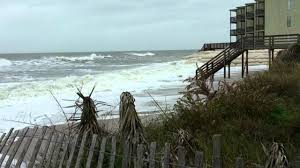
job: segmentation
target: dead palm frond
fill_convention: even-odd
[[[286,154],[285,148],[284,148],[283,144],[274,142],[273,143],[270,150],[268,151],[266,147],[262,144],[263,149],[265,153],[267,156],[267,160],[265,166],[265,168],[287,168],[288,166],[288,160]]]
[[[135,107],[135,103],[134,105],[135,100],[132,95],[128,92],[123,92],[120,97],[119,116],[120,114],[119,123],[119,130],[121,135],[124,140],[132,144],[136,145],[145,142],[143,126],[140,119],[137,114]]]
[[[76,100],[75,107],[76,107],[75,114],[79,109],[81,112],[80,121],[76,127],[78,132],[81,133],[86,132],[90,132],[91,134],[95,134],[102,135],[105,133],[103,129],[99,126],[97,119],[98,115],[97,114],[97,110],[95,102],[91,97],[95,87],[94,87],[89,95],[90,96],[84,96],[80,90],[78,89],[77,95],[83,100],[81,102]]]

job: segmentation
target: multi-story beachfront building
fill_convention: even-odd
[[[243,6],[238,7],[230,10],[230,41],[233,42],[239,39],[244,36],[257,38],[262,37],[265,35],[273,35],[300,34],[300,0],[256,0],[255,3],[248,3]]]

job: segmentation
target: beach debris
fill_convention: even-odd
[[[119,122],[119,130],[121,135],[124,140],[130,143],[135,145],[140,144],[145,142],[143,125],[142,124],[140,119],[137,114],[134,103],[135,101],[134,97],[132,96],[130,92],[124,92],[120,95],[120,99],[119,114],[120,115]]]
[[[134,103],[135,101],[134,97],[132,96],[130,92],[123,92],[120,96],[119,117],[119,131],[123,140],[129,144],[129,155],[137,156],[137,148],[139,144],[143,144],[147,142],[146,141],[144,135],[144,129],[140,119],[137,114]],[[137,159],[133,159],[133,165],[137,164]],[[131,162],[132,161],[128,161],[129,166],[130,168]],[[144,153],[145,156],[148,153]]]
[[[284,148],[283,144],[274,142],[273,143],[270,150],[266,150],[268,149],[262,144],[263,151],[264,151],[267,157],[266,163],[265,164],[265,168],[287,168],[288,166],[288,160],[286,154],[285,148]]]
[[[88,96],[84,96],[80,90],[78,89],[77,95],[83,100],[81,101],[78,100],[75,102],[76,106],[76,111],[80,110],[81,112],[80,120],[78,124],[76,126],[77,130],[79,133],[88,132],[92,134],[104,135],[105,133],[104,129],[101,127],[100,126],[97,120],[98,115],[97,112],[98,112],[97,109],[95,102],[91,97],[92,94],[95,88],[96,87],[94,87]]]

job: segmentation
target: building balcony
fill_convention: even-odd
[[[256,30],[260,31],[258,30],[264,30],[264,25],[256,25]]]
[[[265,14],[265,10],[263,9],[256,9],[256,16],[259,17],[263,17]]]
[[[237,30],[235,29],[231,30],[230,31],[230,36],[237,36]]]
[[[254,12],[247,12],[246,17],[248,19],[254,19]]]
[[[230,23],[237,23],[237,18],[235,17],[230,17]]]
[[[244,35],[245,33],[245,29],[243,28],[238,28],[237,31],[237,35]]]
[[[237,15],[237,21],[242,21],[240,22],[245,21],[245,15]]]
[[[254,26],[247,26],[246,28],[246,32],[254,32]]]

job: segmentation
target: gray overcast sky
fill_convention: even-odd
[[[182,49],[197,49],[205,42],[219,42],[228,41],[229,37],[229,9],[248,2],[252,2],[255,0],[0,0],[0,53],[15,52],[48,52],[81,51],[104,51],[127,50],[141,50]]]

